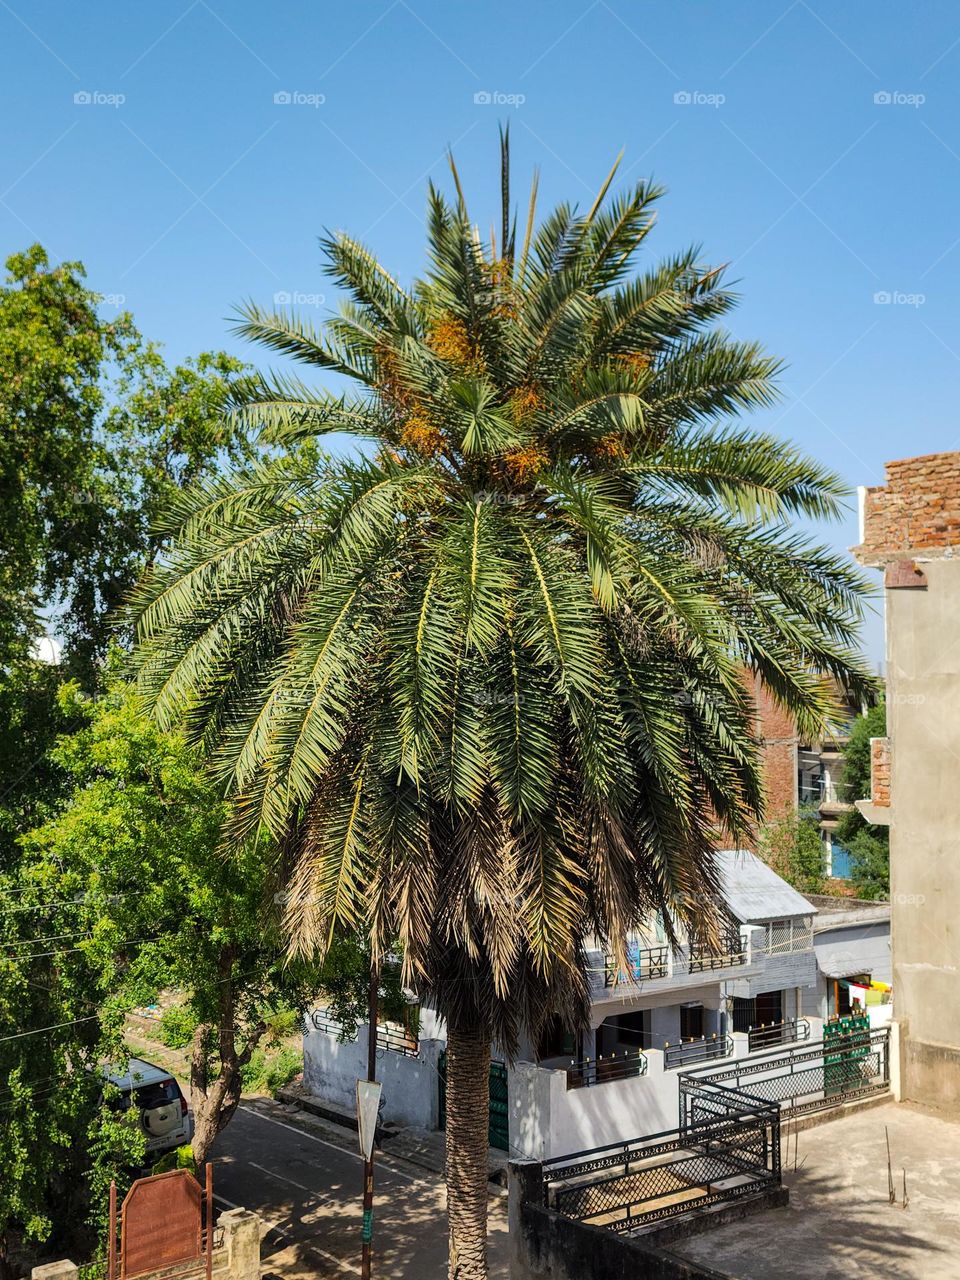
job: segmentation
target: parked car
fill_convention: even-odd
[[[134,1105],[140,1110],[141,1123],[147,1135],[146,1151],[149,1156],[158,1155],[189,1143],[194,1133],[194,1121],[186,1100],[175,1078],[165,1069],[137,1058],[131,1058],[128,1063],[103,1067],[103,1076],[120,1090],[120,1105],[124,1110]]]

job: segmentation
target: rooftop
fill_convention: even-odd
[[[954,1280],[960,1272],[960,1162],[956,1158],[960,1137],[960,1124],[904,1104],[889,1103],[861,1110],[795,1134],[788,1119],[783,1123],[783,1180],[790,1190],[790,1203],[668,1246],[671,1252],[742,1280],[846,1280],[853,1276],[892,1277],[898,1280]],[[889,1204],[886,1134],[889,1138],[896,1203]],[[902,1205],[905,1170],[907,1203]]]
[[[716,859],[724,900],[733,915],[740,924],[756,923],[789,917],[810,917],[819,909],[789,885],[756,855],[744,850],[723,850],[717,852]]]
[[[867,900],[837,896],[805,894],[806,899],[817,912],[812,925],[817,932],[843,925],[862,925],[889,922],[891,911],[888,901]]]

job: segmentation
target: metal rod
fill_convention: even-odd
[[[374,1148],[371,1147],[370,1159],[364,1161],[363,1205],[361,1267],[361,1280],[371,1280],[372,1272],[373,1217],[374,1203]],[[378,973],[371,962],[368,998],[368,1053],[367,1078],[369,1082],[376,1082],[377,1025],[378,1021]]]
[[[213,1165],[209,1159],[206,1163],[206,1183],[205,1187],[206,1195],[206,1228],[207,1226],[205,1255],[206,1271],[206,1280],[211,1280],[212,1274],[212,1256],[214,1229],[213,1214]]]
[[[108,1252],[108,1280],[116,1280],[117,1248],[117,1192],[115,1180],[111,1180],[109,1194],[109,1229]]]

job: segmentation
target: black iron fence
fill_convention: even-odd
[[[681,1124],[694,1124],[713,1111],[717,1091],[737,1090],[776,1104],[783,1113],[800,1114],[835,1107],[851,1100],[885,1092],[889,1089],[889,1028],[859,1029],[826,1041],[808,1042],[780,1051],[737,1060],[723,1066],[686,1073],[678,1078]]]
[[[633,950],[628,954],[626,970],[621,969],[610,955],[605,957],[604,985],[608,987],[627,981],[646,981],[668,976],[669,970],[669,946],[664,945]]]
[[[379,1023],[377,1029],[377,1044],[378,1048],[414,1057],[419,1055],[419,1037],[416,1023],[412,1020],[408,1028],[398,1023],[386,1022]],[[354,1042],[358,1039],[356,1029],[352,1035],[347,1033],[342,1023],[333,1018],[326,1009],[315,1009],[305,1018],[303,1025],[305,1034],[312,1028],[334,1037],[343,1042]]]
[[[614,1144],[543,1162],[545,1204],[565,1216],[620,1232],[632,1231],[721,1202],[730,1202],[780,1184],[779,1112],[776,1106],[726,1089],[728,1111],[693,1126],[619,1144]]]
[[[414,1027],[405,1027],[396,1023],[379,1023],[377,1030],[377,1047],[407,1056],[417,1057],[419,1053],[419,1041],[417,1032]]]
[[[573,1061],[565,1068],[567,1077],[567,1089],[590,1087],[616,1081],[645,1075],[647,1071],[647,1057],[641,1050],[626,1050],[620,1053],[613,1053],[596,1057]]]
[[[810,1026],[807,1020],[802,1018],[748,1027],[748,1051],[752,1052],[787,1044],[808,1040],[810,1033]]]
[[[668,1070],[692,1066],[708,1061],[729,1056],[733,1051],[733,1045],[730,1037],[715,1034],[710,1036],[673,1043],[666,1043],[664,1047],[664,1068]]]
[[[746,944],[738,933],[729,935],[718,949],[695,943],[690,944],[688,967],[690,973],[707,972],[746,964],[748,958]]]

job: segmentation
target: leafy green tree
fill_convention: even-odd
[[[108,1008],[123,1010],[150,1000],[164,987],[180,988],[193,1023],[190,1088],[196,1123],[193,1153],[200,1163],[240,1102],[243,1069],[269,1029],[271,1012],[279,1005],[303,1008],[315,988],[315,976],[303,965],[284,965],[268,846],[253,838],[224,858],[221,847],[222,805],[195,752],[142,714],[133,692],[119,685],[90,709],[87,725],[60,741],[54,757],[70,778],[71,794],[61,813],[24,839],[23,876],[56,881],[65,903],[44,917],[45,930],[74,929],[84,956],[99,963],[96,986]]]
[[[20,856],[18,837],[53,814],[65,784],[65,774],[49,754],[58,735],[69,731],[79,723],[75,711],[61,702],[58,696],[62,676],[58,666],[24,655],[14,655],[0,671],[0,838],[0,874],[14,873]]]
[[[816,819],[803,814],[797,814],[764,824],[758,833],[757,848],[759,856],[779,875],[801,893],[823,893],[825,881],[824,849]]]
[[[105,362],[121,351],[130,331],[125,316],[114,325],[102,324],[96,315],[95,296],[84,286],[82,266],[73,262],[51,269],[46,253],[37,245],[7,260],[8,279],[0,290],[0,667],[5,666],[11,654],[24,651],[38,631],[38,610],[43,598],[60,592],[73,559],[73,531],[91,475],[90,450],[104,399],[99,377]]]
[[[886,898],[889,894],[889,832],[887,827],[868,824],[857,809],[842,815],[837,824],[836,837],[851,853],[851,872],[857,895],[869,899]],[[886,706],[881,700],[854,721],[843,759],[843,778],[846,796],[853,800],[871,796],[871,757],[870,738],[886,736]]]
[[[339,931],[367,931],[378,963],[398,940],[407,981],[437,1006],[448,1027],[447,1170],[451,1278],[485,1277],[488,1073],[492,1040],[507,1054],[557,1012],[576,1022],[586,1017],[585,940],[594,934],[625,964],[629,933],[657,909],[673,931],[717,939],[712,815],[738,841],[763,806],[743,668],[756,672],[805,733],[817,733],[834,713],[832,679],[864,695],[873,683],[854,646],[864,580],[848,563],[787,528],[789,518],[834,516],[845,489],[836,476],[776,438],[728,424],[729,416],[772,401],[776,361],[714,326],[736,299],[692,249],[637,273],[661,191],[646,181],[608,199],[613,172],[587,213],[562,204],[536,227],[534,206],[518,253],[505,148],[499,242],[484,244],[464,205],[429,189],[427,277],[406,288],[345,233],[324,240],[330,273],[347,294],[340,315],[319,331],[294,315],[245,307],[239,332],[311,369],[346,377],[348,392],[330,393],[290,375],[248,385],[237,416],[280,444],[342,431],[367,448],[344,461],[281,459],[193,489],[175,504],[180,533],[145,581],[137,599],[141,687],[160,724],[180,723],[206,744],[229,803],[228,834],[242,844],[263,828],[287,849],[294,869],[286,918],[297,954],[322,953]]]
[[[52,614],[66,645],[66,661],[88,689],[93,688],[95,664],[105,655],[112,611],[121,603],[163,537],[154,524],[171,496],[180,486],[249,457],[249,442],[220,412],[243,365],[224,353],[207,353],[170,370],[154,345],[144,342],[127,313],[109,322],[98,312],[99,296],[86,286],[80,262],[52,266],[41,245],[7,259],[7,279],[0,289],[0,670],[14,657],[22,659]]]
[[[76,931],[88,908],[72,896],[55,863],[0,874],[0,1131],[0,1276],[18,1274],[10,1259],[18,1244],[27,1248],[45,1247],[50,1253],[89,1255],[101,1228],[110,1176],[141,1159],[144,1143],[143,1133],[109,1107],[100,1078],[100,1064],[119,1055],[121,1039],[117,1008],[110,1005],[104,964],[97,952],[104,939],[80,941]]]

